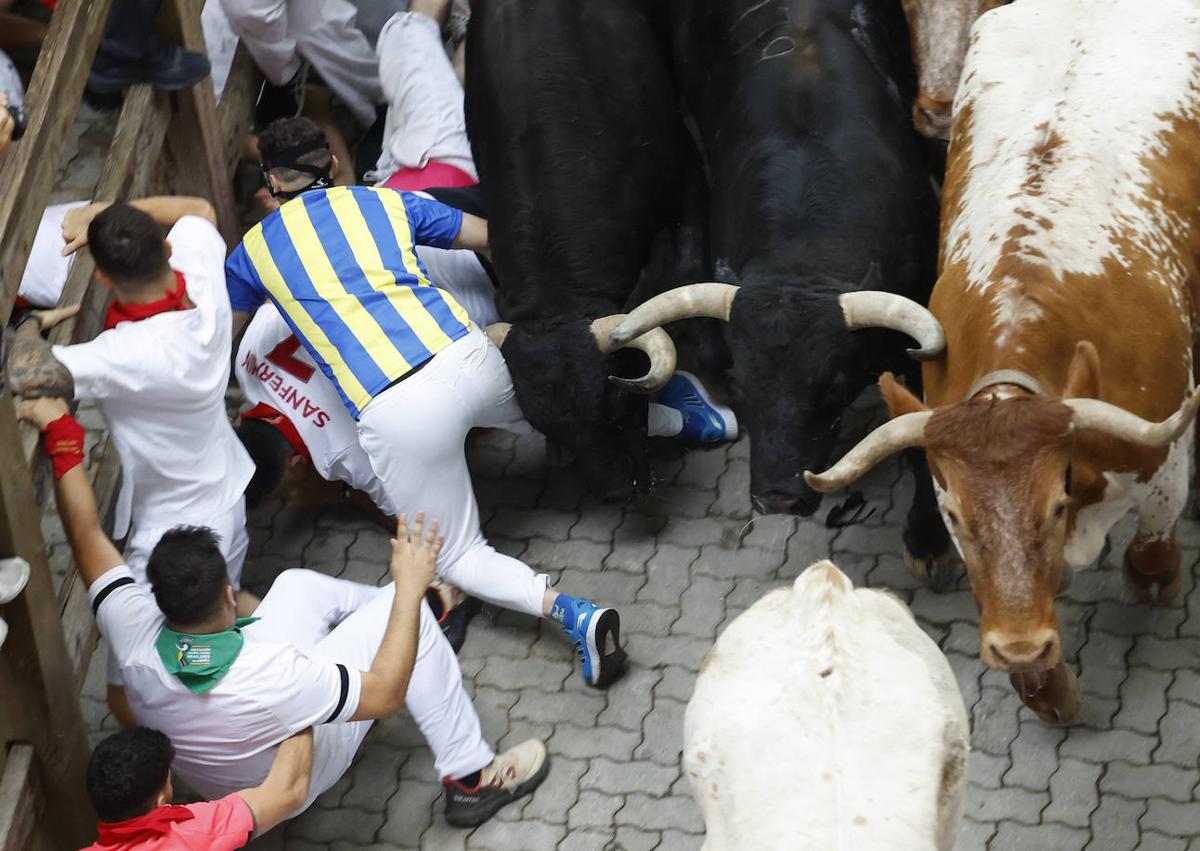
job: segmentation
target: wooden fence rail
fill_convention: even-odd
[[[17,425],[12,398],[0,391],[0,557],[22,556],[32,567],[29,584],[18,598],[0,610],[11,631],[0,652],[0,849],[67,849],[90,843],[95,822],[82,785],[88,749],[79,696],[97,640],[86,591],[72,569],[56,594],[39,523],[48,483],[34,433]],[[140,198],[156,187],[207,197],[216,207],[221,232],[232,247],[240,235],[230,180],[240,140],[260,78],[241,46],[218,108],[210,80],[171,96],[143,85],[129,88],[94,196],[96,200]],[[30,120],[25,139],[11,147],[0,170],[0,319],[8,320],[42,212],[45,208],[112,0],[59,0],[30,84],[27,102]],[[55,343],[85,342],[101,330],[106,292],[90,285],[95,265],[84,250],[73,264],[59,304],[84,304],[78,320],[63,323],[50,334]],[[204,50],[200,18],[203,0],[167,0],[159,22],[162,30],[189,49]],[[109,515],[119,484],[119,462],[110,442],[91,471],[102,517]]]

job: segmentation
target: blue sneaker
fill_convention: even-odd
[[[689,441],[708,444],[737,438],[738,428],[736,417],[730,408],[716,404],[697,377],[685,371],[676,371],[671,379],[657,394],[653,401],[679,411],[682,416],[682,429],[679,436]]]
[[[620,645],[620,618],[617,610],[599,607],[588,601],[559,593],[551,609],[550,618],[561,626],[568,638],[573,644],[582,663],[582,675],[586,683],[597,688],[607,687],[623,673],[627,657]]]

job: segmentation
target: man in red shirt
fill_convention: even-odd
[[[268,775],[260,786],[233,793],[219,800],[183,805],[169,805],[173,795],[170,767],[175,751],[167,735],[145,727],[133,727],[102,740],[93,753],[86,772],[87,791],[100,820],[98,841],[84,851],[190,851],[223,851],[240,848],[275,826],[304,804],[308,793],[313,753],[312,730],[306,730],[281,743]]]

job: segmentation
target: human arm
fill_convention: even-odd
[[[110,570],[124,563],[122,556],[102,529],[96,507],[95,497],[84,465],[80,463],[55,480],[55,493],[57,509],[75,560],[76,567],[86,587],[90,587],[94,582]],[[44,432],[50,424],[70,412],[66,403],[63,399],[41,398],[22,402],[17,407],[17,416]]]
[[[251,810],[255,824],[254,836],[260,836],[279,824],[304,804],[309,792],[313,759],[313,732],[310,727],[279,744],[273,764],[262,784],[254,788],[243,790],[237,793]]]
[[[74,379],[69,369],[54,356],[50,343],[41,336],[41,320],[22,322],[11,338],[6,369],[8,384],[17,395],[28,397],[52,396],[67,399],[73,398],[75,393]]]
[[[489,249],[488,234],[488,224],[486,220],[464,212],[462,216],[462,224],[457,236],[453,240],[452,247],[456,248],[472,250],[482,254],[487,255]]]
[[[392,541],[391,570],[394,582],[393,602],[384,636],[369,671],[361,674],[361,691],[356,711],[350,720],[376,720],[392,714],[402,708],[415,661],[418,644],[420,609],[426,589],[433,577],[437,557],[444,543],[444,537],[438,536],[438,523],[433,521],[424,537],[424,514],[418,513],[410,534],[406,515],[402,514],[397,524],[397,535]]]
[[[215,210],[207,199],[194,196],[155,196],[129,201],[130,205],[150,215],[164,230],[168,230],[185,216],[196,216],[204,219],[215,226],[217,221]],[[92,220],[101,212],[109,207],[114,202],[95,202],[72,210],[63,218],[62,231],[65,244],[63,251],[65,257],[87,244],[87,230]]]

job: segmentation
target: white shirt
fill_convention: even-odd
[[[198,792],[212,800],[262,783],[275,757],[274,746],[295,733],[314,726],[314,787],[325,781],[323,769],[341,770],[343,759],[340,729],[356,712],[361,693],[361,672],[333,662],[311,658],[290,644],[258,639],[254,623],[242,629],[244,641],[241,652],[226,674],[205,693],[193,693],[166,670],[154,645],[165,620],[145,584],[136,583],[127,566],[116,567],[102,575],[88,591],[101,634],[108,642],[123,674],[129,706],[139,723],[167,734],[177,753],[171,768]]]
[[[62,250],[65,245],[61,231],[63,219],[70,210],[88,204],[88,201],[75,201],[46,207],[40,221],[26,267],[19,286],[18,294],[36,308],[51,308],[57,306],[65,282],[76,255],[62,256]]]
[[[236,358],[235,375],[247,398],[252,404],[266,404],[284,414],[291,422],[307,448],[315,471],[326,480],[339,480],[369,495],[382,512],[392,515],[396,513],[387,497],[382,481],[376,475],[366,453],[359,444],[356,424],[345,407],[332,383],[317,367],[311,356],[295,337],[275,306],[267,301],[255,314],[244,334]]]
[[[166,237],[172,248],[170,265],[185,276],[187,295],[196,307],[121,323],[87,343],[53,347],[54,356],[72,373],[76,399],[98,399],[119,453],[124,473],[114,535],[124,535],[131,517],[138,525],[204,524],[207,519],[230,511],[242,497],[255,468],[227,419],[224,398],[229,376],[231,312],[224,276],[225,243],[215,227],[203,218],[185,215]]]

